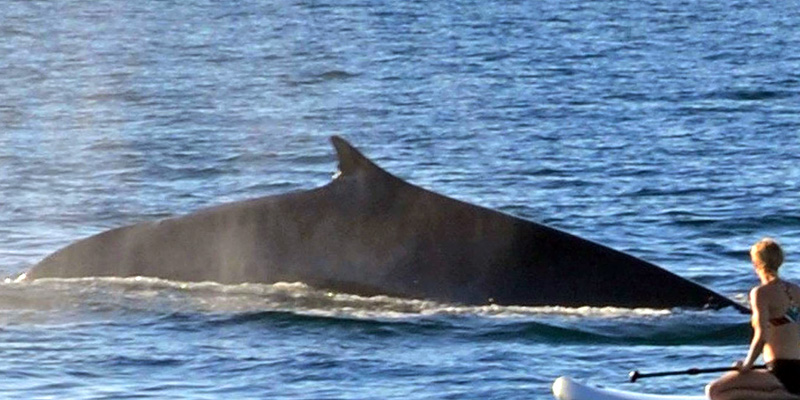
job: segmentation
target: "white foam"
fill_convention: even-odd
[[[33,288],[57,291],[62,296],[91,296],[96,301],[116,303],[121,301],[146,302],[138,306],[147,308],[147,303],[156,302],[152,306],[161,308],[166,307],[177,310],[205,312],[231,312],[288,311],[313,315],[373,319],[401,319],[425,317],[449,317],[474,316],[509,321],[555,317],[604,319],[625,318],[648,318],[674,315],[675,310],[639,308],[635,309],[611,307],[515,306],[488,305],[470,306],[384,296],[362,296],[316,289],[300,282],[282,282],[271,284],[246,283],[233,285],[226,285],[214,282],[191,282],[173,281],[149,277],[125,277],[46,278],[29,281],[22,275],[6,285],[28,285]]]

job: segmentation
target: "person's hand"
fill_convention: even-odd
[[[743,360],[738,360],[733,364],[733,368],[740,372],[746,372],[752,369],[754,367],[753,366],[749,364],[745,364]]]

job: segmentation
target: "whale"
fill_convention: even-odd
[[[746,313],[746,307],[712,290],[644,260],[547,225],[448,197],[412,184],[384,170],[339,136],[331,137],[338,159],[338,172],[329,183],[316,188],[222,204],[184,215],[119,227],[74,242],[49,255],[29,269],[23,279],[95,277],[149,277],[188,282],[212,281],[224,284],[298,282],[320,289],[366,296],[382,295],[469,305],[508,305],[537,306],[718,309],[730,307]]]

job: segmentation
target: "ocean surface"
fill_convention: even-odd
[[[742,302],[755,280],[747,255],[748,247],[763,236],[777,237],[788,253],[783,277],[800,281],[800,6],[799,2],[651,0],[639,1],[423,1],[307,0],[239,1],[5,0],[0,8],[0,274],[0,368],[0,398],[27,399],[549,399],[552,381],[563,374],[595,384],[656,393],[699,394],[712,375],[653,378],[627,384],[627,372],[726,366],[745,355],[750,333],[747,317],[729,310],[711,311],[596,308],[465,306],[386,297],[364,297],[315,289],[298,282],[230,286],[136,278],[13,280],[48,254],[73,241],[118,226],[185,213],[226,202],[317,187],[329,182],[337,167],[329,136],[342,135],[392,174],[433,191],[549,225],[636,255]]]

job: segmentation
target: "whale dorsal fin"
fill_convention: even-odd
[[[332,136],[331,139],[337,153],[339,163],[338,167],[341,174],[344,175],[352,174],[360,170],[367,169],[376,169],[380,170],[380,168],[367,158],[358,150],[345,140],[338,136]]]

